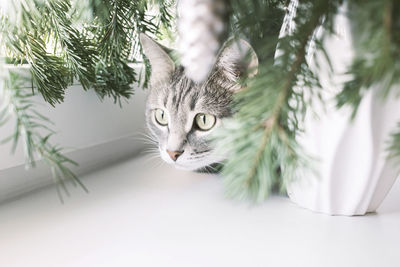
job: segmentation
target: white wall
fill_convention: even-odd
[[[144,129],[144,119],[145,91],[140,88],[135,88],[135,95],[121,108],[110,99],[100,100],[93,90],[84,91],[81,86],[76,85],[67,89],[64,103],[57,105],[55,109],[41,99],[41,95],[35,98],[42,105],[37,108],[42,114],[50,118],[56,125],[52,127],[57,133],[51,140],[51,144],[59,144],[63,147],[69,148],[67,155],[79,162],[80,166],[74,169],[76,173],[81,174],[128,156],[136,154],[142,149],[144,143],[139,141],[140,134]],[[17,149],[15,154],[11,154],[11,143],[0,146],[0,201],[48,184],[52,181],[48,167],[43,164],[38,164],[37,168],[30,170],[25,170],[24,163],[24,153],[20,144]],[[0,128],[0,140],[12,133],[15,121],[11,120],[5,125]]]

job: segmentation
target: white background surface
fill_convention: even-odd
[[[81,174],[105,165],[136,154],[143,148],[144,144],[138,140],[144,138],[140,135],[144,130],[144,112],[146,91],[135,86],[134,95],[128,100],[122,99],[122,108],[107,96],[102,101],[93,90],[84,91],[82,86],[73,85],[66,90],[65,101],[54,108],[43,100],[42,96],[36,96],[33,100],[37,103],[36,108],[39,112],[49,118],[56,125],[48,125],[57,133],[50,138],[50,143],[65,148],[64,155],[79,163],[79,166],[70,166],[74,173]],[[28,171],[25,170],[24,161],[23,143],[21,139],[15,152],[11,154],[12,142],[0,145],[0,202],[11,197],[28,192],[33,189],[48,185],[52,180],[49,167],[42,162],[38,162],[37,167]],[[0,128],[0,141],[14,133],[15,121],[14,118]],[[26,75],[28,68],[24,67],[17,67],[14,69]],[[140,65],[131,65],[139,73],[141,72]],[[0,95],[0,106],[2,100]]]
[[[102,100],[97,96],[94,90],[84,91],[82,87],[74,85],[68,88],[66,91],[65,101],[61,104],[57,104],[55,108],[44,102],[41,96],[37,96],[34,100],[38,103],[37,110],[42,114],[49,118],[55,125],[50,125],[53,130],[57,133],[50,139],[52,143],[61,145],[71,151],[94,146],[122,138],[143,130],[144,126],[144,115],[145,98],[146,92],[140,88],[134,88],[135,95],[129,100],[122,99],[122,108],[110,98],[106,97]],[[10,154],[12,142],[0,146],[0,171],[12,167],[24,164],[24,155],[22,145],[20,144],[15,154]],[[9,122],[0,128],[0,141],[12,134],[14,130],[14,121],[12,118]]]
[[[86,195],[79,190],[73,190],[72,197],[62,206],[58,200],[55,189],[50,187],[21,199],[2,204],[0,208],[0,266],[9,267],[95,267],[108,266],[112,267],[179,266],[219,267],[224,266],[297,266],[318,267],[373,266],[400,267],[400,185],[399,180],[376,214],[360,217],[336,217],[313,213],[295,206],[285,197],[274,196],[261,205],[254,206],[223,198],[222,183],[217,176],[178,171],[169,166],[154,167],[158,164],[138,158],[130,160],[86,176],[83,180],[92,193]]]

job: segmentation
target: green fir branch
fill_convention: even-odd
[[[134,14],[137,10],[132,9],[132,1],[124,0],[115,0],[107,2],[109,16],[100,27],[97,33],[99,36],[99,44],[100,58],[96,66],[96,83],[93,85],[95,90],[101,97],[108,96],[113,98],[115,102],[120,102],[120,97],[129,98],[133,93],[131,84],[137,81],[135,72],[128,64],[128,60],[131,53],[132,39],[136,25],[133,19]]]
[[[67,15],[71,9],[71,5],[68,1],[62,0],[64,1],[56,1],[46,2],[46,6],[43,10],[48,15],[49,24],[47,25],[49,33],[54,33],[54,38],[56,43],[60,43],[60,52],[56,52],[56,54],[62,53],[61,54],[70,72],[70,83],[72,83],[74,78],[78,77],[80,83],[85,90],[90,89],[95,81],[95,64],[98,59],[98,53],[95,44],[84,35],[80,33],[77,29],[73,27],[71,17]],[[81,29],[84,34],[86,29]],[[59,47],[55,46],[55,50]]]
[[[12,142],[12,151],[14,152],[19,142],[21,142],[23,146],[25,157],[26,167],[31,168],[35,166],[37,160],[43,160],[50,168],[54,179],[57,185],[61,186],[65,194],[69,195],[67,187],[65,183],[66,179],[71,182],[76,186],[78,185],[86,191],[88,190],[69,168],[68,165],[77,165],[77,163],[64,155],[64,149],[49,142],[50,138],[56,133],[49,127],[52,123],[50,120],[35,109],[35,103],[32,99],[33,95],[31,89],[21,86],[24,80],[21,76],[10,71],[6,70],[5,72],[9,72],[7,79],[3,79],[1,95],[2,105],[0,108],[0,125],[4,124],[11,119],[15,119],[15,131],[7,138],[0,143]],[[63,198],[61,192],[57,187],[61,201]]]
[[[344,84],[343,89],[337,96],[337,107],[349,106],[353,108],[352,118],[354,118],[363,97],[370,89],[375,88],[379,91],[382,98],[387,97],[392,90],[394,84],[400,84],[400,2],[392,0],[375,1],[371,0],[365,1],[355,0],[349,2],[349,16],[352,20],[352,32],[354,43],[355,53],[355,57],[348,71],[351,78]],[[394,93],[399,94],[399,92]]]
[[[400,121],[397,125],[396,129],[394,131],[391,135],[389,140],[388,153],[389,151],[388,158],[395,159],[396,159],[398,163],[400,160]]]
[[[269,60],[273,59],[274,56],[279,34],[285,13],[284,10],[285,0],[270,0],[266,1],[254,0],[232,0],[230,1],[231,12],[230,25],[232,34],[246,37],[252,45],[260,61]]]
[[[0,16],[1,23],[0,27],[1,39],[1,45],[5,47],[11,56],[21,62],[26,61],[30,66],[31,75],[36,88],[47,102],[54,106],[56,103],[60,103],[64,100],[65,90],[70,83],[69,76],[70,78],[69,70],[65,66],[63,58],[57,55],[51,54],[46,50],[46,45],[43,34],[38,31],[41,27],[36,27],[34,16],[35,12],[31,14],[26,14],[27,10],[22,7],[22,17],[27,18],[31,23],[23,23],[20,28],[13,24],[4,16]],[[37,25],[41,24],[41,21],[37,21]]]
[[[235,95],[237,111],[233,118],[225,121],[223,128],[216,133],[217,152],[229,155],[225,166],[222,172],[228,196],[261,201],[267,197],[275,185],[280,184],[282,191],[288,182],[294,179],[297,174],[309,167],[309,159],[297,142],[296,137],[302,130],[301,122],[304,118],[309,101],[304,95],[304,91],[309,90],[309,95],[317,94],[316,90],[321,88],[317,77],[309,68],[305,59],[306,55],[306,50],[316,28],[324,23],[330,27],[331,17],[336,13],[336,6],[331,3],[315,3],[311,1],[300,3],[297,13],[297,27],[294,33],[281,39],[279,43],[279,49],[283,52],[276,60],[272,59],[262,62],[259,68],[259,74],[248,82],[248,87]],[[301,83],[302,89],[297,88]]]

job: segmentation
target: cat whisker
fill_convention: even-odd
[[[150,153],[142,154],[143,157],[148,159],[149,158],[160,158],[160,154],[158,153],[154,153],[154,152],[152,153],[148,152]]]
[[[141,151],[145,153],[148,152],[159,152],[159,149],[155,147],[149,147],[144,149]]]
[[[160,158],[160,152],[159,154],[158,150],[145,150],[140,152],[140,156],[147,159],[150,158]]]
[[[155,145],[153,144],[158,144],[156,137],[143,132],[140,132],[136,134],[138,135],[132,137],[134,140],[144,142],[148,144]]]
[[[162,162],[162,161],[159,155],[148,155],[144,160],[144,164],[148,164],[150,163],[155,164],[153,163],[158,163]]]
[[[157,164],[153,167],[158,168],[162,167],[167,164],[160,158],[157,159],[160,159],[155,162]]]

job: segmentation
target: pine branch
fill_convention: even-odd
[[[95,81],[95,63],[98,59],[98,53],[94,43],[87,38],[72,26],[72,21],[68,14],[71,9],[71,5],[68,1],[62,0],[64,1],[50,1],[46,2],[46,6],[43,10],[49,17],[48,32],[53,33],[56,41],[60,43],[62,56],[67,66],[70,70],[70,83],[72,83],[75,76],[77,76],[84,89],[89,89]],[[85,28],[81,31],[85,32]]]
[[[301,130],[300,122],[305,115],[306,107],[309,103],[303,94],[307,87],[311,95],[316,94],[320,86],[317,76],[309,70],[305,57],[308,44],[316,28],[321,25],[324,17],[326,26],[330,25],[330,18],[336,11],[336,6],[331,3],[315,3],[309,2],[300,4],[298,14],[297,28],[295,33],[280,40],[279,47],[283,52],[273,65],[273,59],[262,63],[258,76],[248,82],[248,88],[236,94],[236,103],[238,110],[233,119],[226,120],[223,129],[216,133],[218,152],[229,154],[223,173],[228,195],[235,197],[251,199],[261,201],[266,197],[277,182],[284,188],[287,182],[294,179],[299,170],[307,168],[309,159],[297,143],[296,136]],[[296,85],[302,84],[301,91]]]
[[[96,67],[96,82],[94,86],[95,91],[102,97],[107,96],[112,97],[115,102],[120,102],[120,97],[128,98],[133,94],[131,84],[136,81],[136,75],[133,69],[128,66],[127,61],[130,54],[132,30],[132,13],[134,12],[131,8],[132,1],[124,0],[113,0],[108,3],[109,18],[103,22],[104,27],[100,27],[99,36],[99,44],[100,58]]]
[[[63,102],[66,88],[71,84],[70,73],[64,62],[60,57],[47,53],[44,41],[33,35],[27,34],[27,37],[25,45],[25,58],[30,66],[31,73],[34,84],[45,100],[53,106],[58,103]]]
[[[2,38],[2,43],[8,50],[12,56],[20,61],[26,60],[26,61],[31,67],[31,72],[32,78],[38,90],[46,101],[52,105],[62,102],[64,98],[64,94],[65,90],[69,84],[69,71],[65,66],[63,60],[58,56],[49,54],[46,50],[46,46],[44,41],[41,37],[35,30],[27,28],[19,29],[8,21],[6,17],[2,16],[1,19],[0,31]],[[24,24],[26,28],[28,26]]]
[[[12,142],[12,151],[14,151],[21,139],[25,154],[25,160],[27,168],[34,167],[37,159],[42,159],[52,170],[53,177],[59,186],[64,190],[65,194],[69,195],[65,182],[66,178],[75,185],[80,185],[86,192],[87,189],[66,165],[76,165],[78,164],[63,154],[64,149],[58,146],[51,145],[49,141],[51,137],[55,132],[49,127],[52,123],[49,119],[40,113],[35,108],[35,104],[32,99],[32,90],[29,88],[23,88],[22,85],[23,80],[21,76],[10,71],[5,80],[3,78],[1,94],[2,105],[0,108],[0,125],[4,124],[11,119],[15,117],[15,131],[7,138],[0,143]],[[61,201],[63,198],[59,189],[58,190]]]
[[[353,77],[345,83],[343,89],[337,97],[337,105],[339,108],[345,106],[351,106],[353,110],[352,118],[354,118],[363,97],[370,89],[375,88],[379,91],[382,97],[387,97],[392,90],[393,85],[400,83],[400,2],[391,0],[377,1],[370,0],[366,1],[355,0],[349,2],[349,16],[352,20],[353,26],[352,34],[354,38],[355,58],[348,72]]]
[[[287,102],[294,84],[296,84],[297,79],[297,75],[300,70],[300,66],[305,60],[306,47],[311,38],[314,31],[320,25],[323,13],[319,17],[315,17],[315,20],[311,24],[308,31],[309,32],[305,32],[304,37],[300,44],[299,48],[295,56],[295,60],[291,66],[283,87],[279,90],[280,92],[276,102],[272,109],[272,115],[263,123],[264,131],[262,140],[254,160],[254,163],[250,170],[249,175],[247,179],[249,181],[255,178],[256,173],[259,166],[261,158],[265,151],[272,131],[279,126],[279,119],[282,112],[284,112],[282,109]]]
[[[133,93],[132,83],[139,81],[135,72],[127,63],[135,60],[134,56],[143,55],[139,45],[138,32],[148,32],[154,34],[159,34],[159,28],[161,24],[165,28],[172,27],[171,22],[172,17],[170,9],[174,1],[157,1],[159,13],[158,15],[148,15],[149,4],[156,0],[143,0],[138,1],[120,0],[113,0],[101,2],[94,0],[90,0],[95,18],[88,26],[83,25],[79,30],[72,25],[80,18],[74,17],[75,9],[80,8],[78,0],[73,7],[69,1],[53,0],[35,0],[31,1],[21,0],[20,7],[16,11],[21,19],[11,23],[3,15],[0,27],[3,38],[2,46],[6,47],[12,57],[22,62],[26,62],[30,65],[35,87],[42,94],[43,98],[53,106],[63,101],[66,88],[73,83],[74,78],[78,78],[84,89],[93,88],[102,99],[107,96],[113,98],[115,102],[121,103],[121,98],[129,98]]]
[[[158,28],[163,27],[163,29],[169,32],[173,27],[173,24],[174,18],[172,14],[172,10],[175,6],[175,5],[174,1],[157,0],[158,8],[158,9],[160,13],[159,17],[160,17],[158,25],[157,29]]]
[[[230,21],[232,34],[239,36],[245,36],[252,45],[260,61],[269,60],[273,59],[276,45],[277,45],[279,32],[281,27],[284,16],[284,8],[285,0],[270,0],[266,1],[254,0],[231,0],[231,16]]]
[[[136,61],[132,56],[139,54],[143,57],[143,53],[139,44],[138,33],[145,32],[155,35],[159,34],[160,25],[170,28],[172,15],[170,9],[174,2],[162,1],[157,1],[159,13],[158,17],[146,14],[152,1],[145,1],[113,0],[104,5],[108,10],[108,18],[103,18],[99,25],[99,30],[96,34],[99,42],[100,59],[97,64],[96,69],[96,81],[94,88],[101,97],[108,96],[113,98],[115,102],[120,102],[120,97],[129,98],[133,93],[131,86],[132,82],[138,82],[140,78],[128,64],[128,61]],[[146,68],[145,85],[150,70],[146,64]]]
[[[394,158],[398,160],[400,160],[400,122],[399,122],[395,130],[391,135],[389,140],[388,153],[389,151],[388,158]]]

